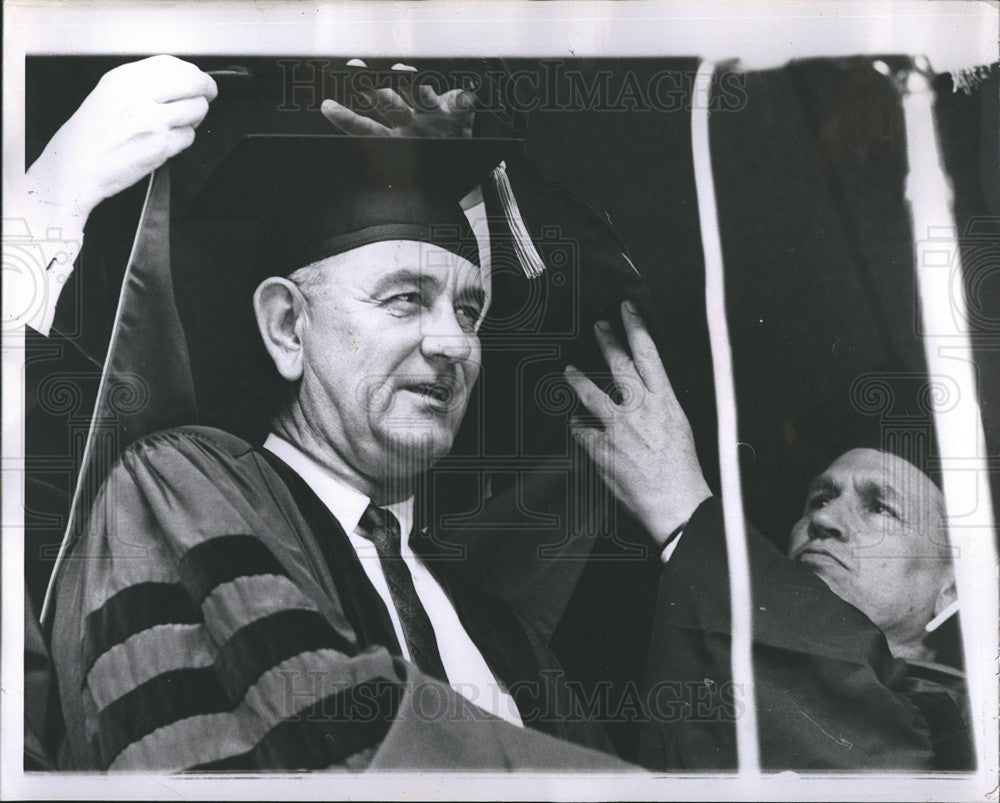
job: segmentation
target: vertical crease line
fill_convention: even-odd
[[[909,169],[906,181],[906,197],[912,218],[916,282],[929,384],[940,376],[951,378],[957,389],[957,400],[931,392],[927,394],[933,413],[945,502],[948,542],[953,551],[956,586],[960,609],[964,662],[978,772],[984,773],[998,750],[996,729],[986,730],[990,713],[998,710],[996,675],[997,627],[990,613],[998,610],[997,593],[998,566],[994,543],[994,525],[984,433],[977,396],[968,326],[968,312],[953,204],[953,192],[945,172],[933,115],[934,91],[927,76],[913,69],[902,97]],[[946,265],[938,261],[941,254],[948,254]]]
[[[744,520],[737,445],[738,433],[733,363],[726,316],[724,268],[710,147],[709,112],[712,83],[716,64],[703,60],[696,75],[692,106],[692,147],[700,229],[705,267],[706,307],[718,417],[718,445],[723,511],[730,589],[731,617],[731,653],[734,694],[744,699],[745,712],[734,719],[739,777],[745,780],[760,776],[760,763],[752,656],[753,622],[749,562]]]

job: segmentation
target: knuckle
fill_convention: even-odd
[[[157,166],[170,157],[170,153],[171,143],[169,137],[165,136],[158,136],[150,149],[150,158]]]
[[[114,88],[126,81],[131,73],[134,72],[134,63],[129,63],[114,68],[103,74],[98,82],[98,86],[106,89],[110,88]]]
[[[151,155],[158,164],[161,163],[171,156],[176,140],[176,134],[169,129],[163,129],[156,133],[153,144],[151,148]]]
[[[163,70],[173,74],[196,77],[202,74],[200,69],[190,62],[168,55],[164,55],[158,66]]]
[[[144,141],[158,136],[163,126],[161,116],[150,109],[123,104],[119,115],[115,120],[116,133],[122,138],[128,140],[134,139]]]
[[[157,105],[143,104],[126,108],[125,117],[129,124],[137,131],[158,135],[166,128],[162,121],[162,115]]]

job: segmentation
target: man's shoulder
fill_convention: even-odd
[[[124,526],[150,533],[155,540],[169,542],[182,550],[214,537],[236,534],[259,534],[283,530],[294,504],[281,480],[276,476],[264,457],[245,440],[220,430],[201,426],[183,426],[150,434],[136,441],[125,450],[105,480],[90,521],[100,539],[109,527],[117,530]]]
[[[198,425],[185,425],[157,431],[140,438],[129,446],[124,453],[137,453],[168,452],[172,450],[181,450],[191,446],[199,446],[217,451],[221,455],[227,455],[237,459],[255,450],[253,446],[242,438],[217,428]]]
[[[122,453],[115,468],[132,473],[136,467],[144,467],[155,471],[185,465],[194,467],[203,466],[206,471],[211,471],[211,465],[246,462],[247,458],[255,453],[254,447],[242,438],[212,427],[193,425],[187,425],[157,431],[146,435],[130,444]]]
[[[238,476],[240,484],[256,485],[254,478],[263,478],[267,471],[264,460],[249,442],[241,438],[219,429],[203,426],[186,425],[150,433],[130,444],[121,454],[105,483],[106,487],[119,486],[123,483],[150,489],[161,483],[180,491],[204,492],[210,487],[232,484]]]

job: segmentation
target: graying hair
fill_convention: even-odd
[[[328,276],[328,270],[319,262],[315,262],[298,269],[288,276],[289,281],[293,282],[309,300],[325,286]]]

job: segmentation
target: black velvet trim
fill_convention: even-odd
[[[347,758],[380,743],[394,720],[403,694],[403,689],[399,684],[384,678],[376,678],[340,692],[329,695],[276,725],[250,751],[196,766],[193,770],[210,771],[228,771],[270,769],[320,769],[344,763]]]
[[[287,609],[258,619],[237,631],[222,648],[216,666],[230,700],[241,700],[253,683],[269,669],[296,655],[322,649],[334,649],[348,656],[356,654],[356,646],[337,632],[323,616],[316,611],[304,609]]]
[[[255,536],[235,534],[215,537],[198,544],[187,551],[181,560],[180,569],[182,582],[198,606],[215,587],[241,577],[265,574],[288,576],[282,565],[268,548]]]
[[[256,620],[237,631],[223,646],[214,665],[202,668],[187,668],[166,672],[141,684],[107,706],[101,713],[98,720],[100,737],[99,752],[108,765],[126,747],[157,729],[187,717],[233,710],[256,681],[266,672],[291,657],[320,649],[334,649],[349,656],[356,653],[355,646],[339,634],[318,612],[302,609],[287,609]],[[306,685],[323,682],[323,678],[307,677]],[[290,680],[289,693],[296,687]]]
[[[161,727],[188,717],[222,712],[230,709],[232,704],[225,693],[212,666],[200,668],[184,668],[163,673],[143,683],[108,705],[98,716],[98,753],[105,768],[128,746]]]
[[[202,621],[200,612],[182,586],[170,583],[146,582],[127,587],[111,597],[99,608],[88,615],[84,625],[84,635],[81,647],[84,669],[83,684],[97,659],[111,648],[138,633],[153,627],[166,624],[194,624]]]

